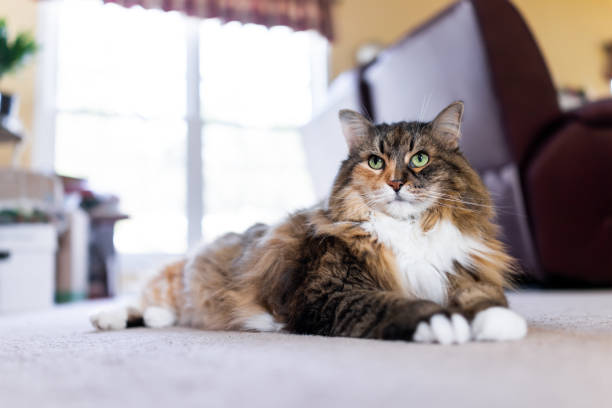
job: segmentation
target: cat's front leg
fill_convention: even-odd
[[[413,341],[421,343],[462,344],[470,340],[471,336],[471,331],[470,326],[466,319],[461,314],[455,313],[449,315],[441,313],[432,316],[432,317],[419,323],[413,336]]]
[[[452,289],[449,294],[449,305],[454,309],[459,311],[470,320],[471,338],[477,341],[500,341],[517,340],[527,336],[527,324],[525,319],[517,313],[508,308],[508,303],[502,288],[493,284],[477,282],[463,282]]]
[[[477,313],[474,318],[471,325],[473,339],[477,341],[498,341],[519,340],[526,336],[527,332],[527,324],[524,318],[512,310],[506,307],[489,307]]]
[[[427,300],[407,299],[404,295],[374,289],[370,290],[361,290],[340,288],[341,282],[331,281],[316,285],[316,290],[305,291],[303,301],[290,330],[299,333],[392,340],[402,340],[429,343],[450,344],[462,344],[470,339],[470,328],[466,319],[459,314],[452,314],[438,304]]]
[[[385,306],[390,309],[390,314],[380,321],[379,333],[381,339],[403,339],[421,343],[437,343],[445,345],[466,343],[470,338],[470,328],[466,319],[460,313],[452,313],[435,303],[425,300],[401,298],[397,300],[396,304],[389,304]]]

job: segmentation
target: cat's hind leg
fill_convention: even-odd
[[[147,307],[143,310],[134,306],[129,306],[117,305],[94,312],[90,317],[91,324],[98,330],[121,330],[130,327],[136,327],[143,326],[153,328],[161,328],[173,326],[176,322],[176,314],[171,308],[160,306],[151,306]]]
[[[90,316],[90,323],[99,330],[121,330],[129,327],[144,326],[154,328],[160,328],[172,326],[177,322],[179,304],[182,291],[182,276],[185,261],[181,261],[166,266],[147,283],[142,292],[139,306],[120,304],[96,312]]]
[[[121,330],[130,327],[141,326],[144,324],[143,319],[143,315],[139,307],[128,305],[118,305],[120,304],[99,310],[90,315],[90,322],[97,330]]]
[[[155,328],[161,328],[173,326],[177,322],[176,313],[170,308],[159,306],[149,306],[144,310],[143,317],[143,322],[146,327]]]

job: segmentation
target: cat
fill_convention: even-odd
[[[493,223],[494,211],[488,192],[459,149],[463,102],[454,102],[443,110],[430,122],[404,122],[376,125],[357,112],[342,109],[338,116],[350,152],[341,165],[328,199],[319,205],[292,214],[275,226],[256,224],[241,234],[229,233],[184,259],[166,267],[147,284],[137,307],[116,307],[93,314],[90,321],[99,330],[121,329],[129,326],[168,327],[176,324],[210,330],[282,331],[290,333],[409,341],[458,345],[470,341],[496,341],[520,339],[527,334],[525,319],[510,309],[503,289],[509,288],[516,270],[515,263],[497,239],[498,227]]]

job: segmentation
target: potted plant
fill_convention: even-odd
[[[28,32],[22,32],[18,33],[14,40],[10,41],[6,25],[6,20],[0,17],[0,81],[7,74],[13,73],[23,66],[27,59],[36,52],[37,46],[33,36]],[[17,142],[21,139],[20,124],[16,117],[16,96],[9,93],[5,93],[0,90],[0,141],[10,141]]]

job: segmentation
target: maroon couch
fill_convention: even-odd
[[[556,92],[544,60],[533,37],[521,16],[509,1],[501,0],[465,0],[455,4],[381,53],[373,63],[344,75],[341,81],[345,84],[347,76],[354,76],[352,92],[358,97],[353,105],[361,107],[377,121],[389,122],[416,119],[431,119],[435,113],[452,101],[460,99],[465,101],[462,149],[492,192],[498,211],[499,222],[503,228],[503,239],[531,277],[548,284],[591,285],[612,285],[612,101],[600,101],[573,112],[563,113],[558,106]],[[318,122],[327,123],[326,114],[321,114]],[[345,103],[351,98],[344,96],[335,100]],[[332,85],[333,93],[338,94],[337,86]]]

